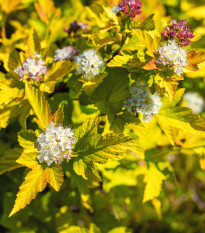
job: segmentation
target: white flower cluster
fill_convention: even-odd
[[[34,60],[31,56],[24,61],[22,65],[23,66],[18,67],[13,71],[18,74],[19,74],[20,81],[22,81],[24,77],[33,79],[35,81],[43,81],[44,75],[47,74],[48,71],[44,61],[45,60],[41,59],[41,55],[34,52]]]
[[[161,99],[158,93],[152,94],[154,95],[151,94],[149,89],[146,84],[142,83],[138,83],[140,84],[135,84],[131,87],[130,91],[130,95],[127,99],[125,103],[124,108],[128,110],[131,114],[136,115],[137,112],[143,114],[142,121],[144,121],[148,123],[153,117],[153,116],[159,112],[160,108],[162,105]]]
[[[54,61],[58,61],[67,60],[73,57],[76,52],[76,51],[73,46],[67,46],[61,49],[57,49],[54,56]]]
[[[98,54],[96,50],[92,49],[90,49],[83,52],[83,53],[76,57],[75,56],[75,61],[77,65],[79,65],[79,67],[77,67],[77,70],[78,74],[83,74],[86,79],[89,80],[93,78],[100,73],[101,68],[104,66],[104,62],[100,55]]]
[[[184,96],[184,98],[186,102],[187,107],[191,108],[192,109],[194,113],[200,114],[203,110],[205,106],[205,102],[202,96],[195,92],[187,92]]]
[[[168,42],[163,44],[156,52],[160,54],[159,58],[156,61],[156,63],[160,63],[164,65],[164,66],[168,64],[169,68],[173,68],[175,73],[180,76],[183,72],[183,67],[187,66],[188,64],[187,55],[187,51],[179,46],[178,45],[175,41],[176,40],[169,40]]]
[[[113,6],[112,11],[112,13],[117,13],[121,11],[121,7],[117,6]]]
[[[41,133],[38,139],[37,140],[36,146],[38,150],[38,151],[41,151],[37,157],[40,163],[46,162],[49,167],[52,163],[58,164],[62,164],[63,159],[71,159],[71,153],[74,145],[76,141],[75,137],[73,137],[73,131],[68,127],[65,128],[60,125],[55,126],[55,125],[52,121],[49,126],[49,127],[46,128],[45,132]]]

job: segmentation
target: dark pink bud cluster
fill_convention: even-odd
[[[141,14],[141,10],[143,3],[138,0],[124,0],[119,2],[118,7],[119,7],[121,12],[124,12],[125,15],[130,17],[135,18],[135,16]]]
[[[64,31],[68,33],[68,34],[70,38],[71,34],[74,34],[75,37],[77,33],[84,33],[88,32],[89,28],[89,25],[81,22],[80,22],[75,21],[71,23],[69,28],[64,28]]]
[[[190,27],[186,24],[186,20],[182,20],[179,22],[175,21],[177,20],[172,20],[171,22],[171,26],[167,26],[165,29],[165,31],[161,32],[161,34],[164,38],[166,40],[175,39],[179,46],[183,47],[184,46],[189,46],[191,42],[190,39],[194,37],[193,33],[190,31]]]

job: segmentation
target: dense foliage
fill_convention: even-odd
[[[0,1],[0,37],[0,59],[1,63],[0,80],[0,125],[1,129],[0,152],[0,180],[2,188],[0,210],[0,232],[78,233],[179,232],[204,232],[205,226],[205,172],[205,95],[204,91],[205,57],[205,6],[199,1],[174,0],[172,1],[154,0],[91,1],[13,0]]]

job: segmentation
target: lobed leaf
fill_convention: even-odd
[[[59,191],[63,181],[63,173],[62,168],[58,165],[54,165],[50,167],[44,167],[37,162],[36,158],[37,154],[33,153],[22,153],[21,157],[20,157],[16,162],[32,169],[31,171],[26,174],[25,180],[19,188],[19,192],[18,192],[14,207],[13,208],[9,216],[9,217],[25,207],[26,205],[30,204],[31,200],[35,198],[38,192],[40,192],[44,190],[46,186],[47,182],[48,183],[57,191]]]
[[[46,186],[46,181],[43,173],[44,173],[43,169],[39,166],[36,167],[36,168],[27,173],[27,174],[24,181],[19,188],[19,193],[18,191],[17,197],[15,201],[15,204],[9,216],[10,217],[17,212],[22,209],[27,205],[30,204],[31,200],[35,198],[38,192],[40,192],[44,190]]]
[[[95,180],[99,180],[99,176],[97,172],[93,163],[96,162],[101,163],[105,162],[109,159],[118,159],[122,158],[127,151],[132,149],[136,144],[136,140],[126,137],[122,134],[116,134],[112,133],[101,135],[98,131],[98,126],[102,119],[103,118],[89,118],[83,123],[81,127],[77,130],[75,135],[77,139],[77,142],[75,146],[75,150],[78,155],[77,156],[74,161],[74,169],[78,175],[82,175],[84,179],[90,178]]]

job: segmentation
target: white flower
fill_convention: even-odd
[[[75,144],[76,140],[73,136],[73,131],[68,127],[65,128],[60,125],[55,126],[55,125],[52,121],[49,126],[46,128],[45,132],[41,133],[38,138],[36,146],[37,148],[40,152],[37,158],[41,164],[42,163],[45,162],[49,166],[53,163],[57,164],[61,164],[64,158],[65,159],[70,159],[74,143]]]
[[[82,74],[84,75],[85,79],[89,80],[93,78],[100,73],[100,71],[104,65],[104,61],[103,60],[99,54],[97,54],[97,51],[93,49],[90,49],[83,52],[83,53],[76,57],[75,56],[75,61],[77,65],[79,65],[76,70],[77,70],[78,74]]]
[[[19,74],[20,82],[25,76],[32,79],[35,81],[43,80],[43,77],[48,71],[46,66],[44,60],[40,59],[41,55],[34,52],[34,59],[31,57],[27,58],[23,63],[22,66],[18,67],[13,71],[18,74]]]
[[[54,56],[54,61],[58,61],[67,60],[73,57],[76,52],[76,51],[73,46],[67,46],[61,49],[57,49]]]
[[[142,83],[137,83],[139,84],[134,84],[130,89],[130,95],[127,99],[124,105],[124,108],[128,110],[131,114],[136,115],[137,112],[143,114],[143,118],[142,119],[143,121],[148,122],[153,118],[153,116],[159,112],[161,105],[162,107],[161,99],[158,93],[152,94],[154,95],[151,94],[149,89],[146,84]]]
[[[112,11],[112,13],[117,13],[122,10],[121,9],[119,6],[113,6]]]
[[[184,96],[185,102],[186,100],[187,107],[191,108],[192,109],[194,113],[200,114],[203,110],[205,106],[205,102],[202,96],[195,92],[187,92]]]
[[[187,55],[187,51],[179,46],[178,45],[175,40],[169,40],[168,42],[163,44],[162,47],[159,48],[157,52],[160,56],[159,57],[157,61],[156,59],[156,63],[160,63],[164,65],[164,66],[169,65],[169,67],[173,67],[176,74],[180,76],[183,72],[183,67],[187,66],[188,64]]]

